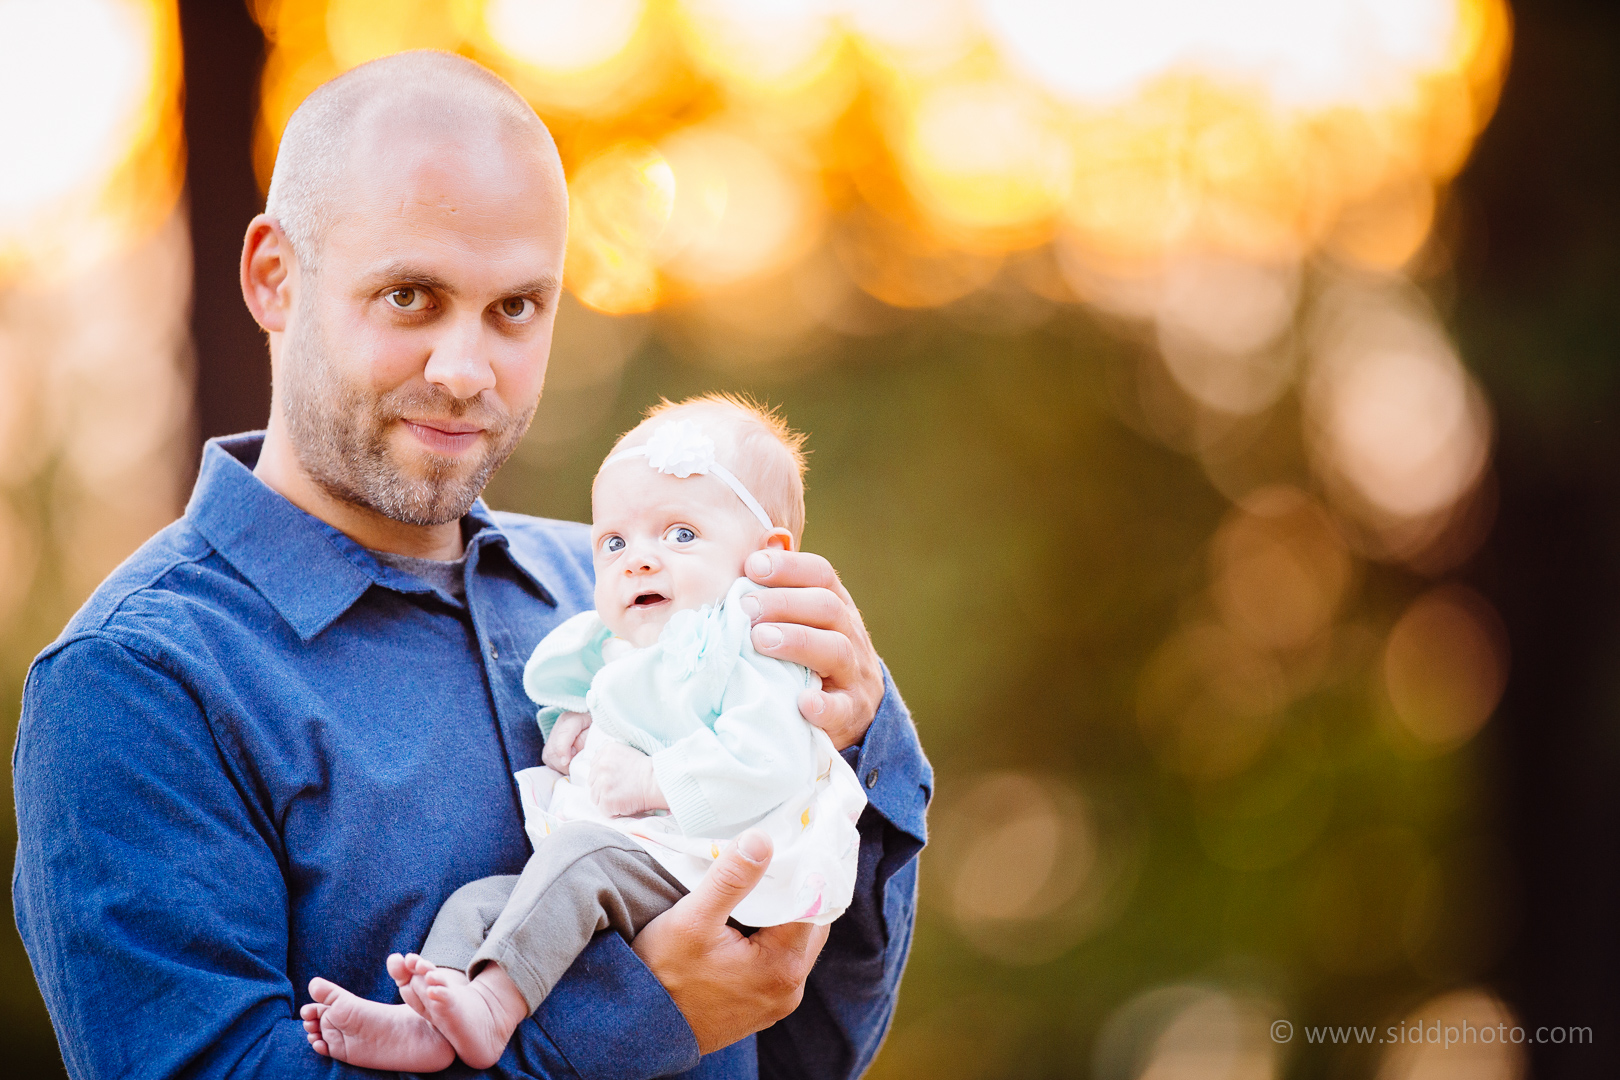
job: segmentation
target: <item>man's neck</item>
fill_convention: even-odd
[[[337,498],[314,480],[303,467],[280,425],[272,419],[253,473],[259,480],[301,509],[333,526],[366,548],[425,559],[454,560],[463,555],[464,545],[459,520],[436,525],[415,525],[394,520],[371,509]]]

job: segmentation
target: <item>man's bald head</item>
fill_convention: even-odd
[[[503,145],[532,154],[538,168],[554,172],[558,190],[566,197],[560,161],[549,131],[528,103],[498,75],[466,58],[438,51],[416,51],[392,55],[364,64],[324,84],[308,96],[290,118],[280,141],[265,212],[277,221],[305,271],[316,270],[326,233],[345,210],[349,169],[358,149],[411,134],[464,141],[498,140]]]

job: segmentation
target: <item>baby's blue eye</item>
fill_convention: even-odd
[[[621,537],[614,534],[604,538],[601,544],[602,550],[608,554],[614,554],[624,549],[626,545],[625,540]]]
[[[697,534],[692,528],[681,525],[677,525],[670,528],[665,535],[666,540],[678,544],[687,544],[697,540]]]

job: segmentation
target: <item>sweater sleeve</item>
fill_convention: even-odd
[[[811,730],[798,710],[797,694],[808,685],[808,673],[798,665],[758,654],[743,634],[741,655],[731,668],[713,725],[701,727],[651,756],[657,781],[681,830],[688,835],[718,836],[752,822],[783,801],[783,796],[812,775],[815,753]]]
[[[288,975],[288,892],[276,828],[220,753],[203,709],[182,680],[160,664],[104,637],[72,640],[38,661],[28,676],[13,763],[19,839],[13,888],[15,914],[70,1073],[81,1080],[156,1080],[167,1077],[374,1078],[378,1073],[346,1066],[311,1052],[295,1010],[296,995]],[[534,1022],[525,1023],[490,1077],[652,1077],[689,1068],[698,1061],[695,1041],[669,996],[617,935],[600,935],[565,977]]]
[[[540,706],[537,717],[543,736],[548,737],[558,718],[565,712],[587,710],[586,697],[595,674],[603,665],[602,644],[611,635],[595,611],[586,611],[573,616],[551,631],[539,642],[525,665],[523,686],[530,699]]]

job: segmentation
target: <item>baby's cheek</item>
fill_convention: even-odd
[[[619,621],[616,617],[618,613],[607,591],[599,577],[593,595],[594,605],[601,618],[615,633],[619,633],[620,627],[616,625]]]

